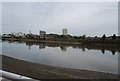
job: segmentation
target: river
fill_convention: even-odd
[[[94,49],[82,48],[71,46],[66,46],[62,45],[58,46],[53,45],[53,46],[46,45],[42,43],[36,44],[22,43],[16,42],[0,41],[0,45],[2,42],[2,54],[7,56],[12,57],[19,59],[28,61],[36,63],[44,64],[53,66],[64,67],[77,69],[88,70],[98,71],[102,72],[111,73],[117,74],[118,72],[118,52],[111,52],[110,50]]]

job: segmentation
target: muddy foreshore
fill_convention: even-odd
[[[2,56],[2,70],[14,73],[21,75],[26,76],[31,78],[40,80],[41,79],[118,79],[118,75],[109,73],[98,72],[94,71],[82,70],[78,69],[74,69],[59,67],[51,66],[42,64],[34,63],[26,61],[21,60],[6,56],[2,55],[1,54],[0,56]]]

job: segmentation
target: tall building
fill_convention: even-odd
[[[62,30],[62,34],[65,35],[67,35],[68,31],[66,28],[63,28]]]
[[[31,31],[32,30],[29,30],[29,34],[32,34]]]

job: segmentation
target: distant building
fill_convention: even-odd
[[[29,30],[29,34],[32,34],[31,31],[32,30]]]
[[[16,32],[10,34],[13,36],[18,37],[23,36],[23,33],[22,32],[14,33]]]
[[[65,35],[67,35],[68,31],[66,28],[63,28],[62,30],[62,34]]]
[[[55,39],[59,37],[59,35],[57,34],[46,34],[45,37],[47,39]]]
[[[39,34],[41,36],[45,35],[47,33],[44,31],[40,31]]]
[[[22,32],[18,32],[18,36],[23,36],[23,33]]]
[[[39,35],[41,39],[45,39],[46,32],[44,31],[39,31]]]

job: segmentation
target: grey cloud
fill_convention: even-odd
[[[36,3],[32,2],[33,3],[27,2],[29,3],[22,2],[24,3],[3,3],[3,32],[7,33],[14,32],[14,31],[17,32],[21,31],[22,32],[27,32],[31,29],[33,33],[38,33],[38,30],[45,30],[49,33],[57,33],[61,34],[62,27],[63,28],[67,28],[69,32],[69,34],[76,35],[80,35],[84,34],[88,35],[93,36],[97,35],[100,36],[103,34],[111,35],[114,33],[118,34],[117,33],[118,26],[116,25],[118,24],[117,17],[118,19],[117,12],[117,3],[76,3],[70,2],[72,3],[64,2],[65,3],[56,2],[48,3],[50,2],[45,3],[45,2]]]

